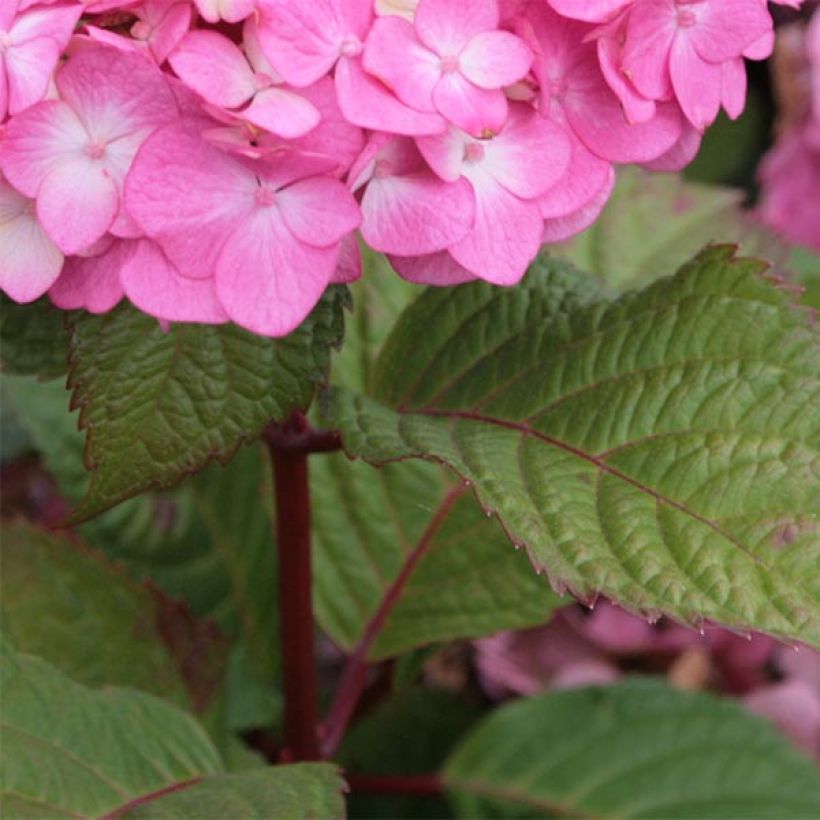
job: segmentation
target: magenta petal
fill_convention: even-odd
[[[362,257],[358,241],[354,232],[342,238],[340,244],[337,265],[331,278],[331,284],[344,284],[353,282],[359,279],[362,273]]]

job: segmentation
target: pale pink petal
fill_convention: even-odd
[[[404,279],[413,283],[437,286],[452,286],[475,280],[479,277],[459,264],[446,250],[428,255],[420,256],[402,257],[391,255],[389,260],[395,271]]]
[[[487,173],[477,167],[465,170],[475,191],[476,207],[475,226],[468,235],[449,249],[456,261],[481,278],[498,285],[512,285],[519,281],[540,248],[543,222],[536,203],[526,203],[511,194]]]
[[[75,158],[68,159],[50,171],[41,184],[37,198],[37,215],[44,229],[59,248],[66,254],[74,254],[92,244],[108,231],[118,211],[119,197],[115,183],[107,173],[102,163],[89,157],[79,155]]]
[[[677,99],[684,114],[696,129],[702,131],[713,122],[717,115],[721,103],[722,81],[721,65],[704,62],[695,51],[687,38],[678,37],[675,41],[670,57],[670,74]]]
[[[9,42],[13,46],[18,46],[43,37],[49,38],[55,43],[59,52],[67,45],[82,11],[82,6],[78,4],[55,4],[48,7],[33,8],[22,12],[16,18],[8,33]],[[3,0],[6,4],[10,0]]]
[[[453,182],[444,182],[428,171],[408,176],[376,177],[370,181],[362,199],[362,235],[370,247],[377,251],[405,256],[428,254],[445,249],[462,238],[472,229],[475,217],[475,203],[471,185],[464,179]]]
[[[190,27],[192,14],[191,7],[188,2],[174,2],[169,5],[161,0],[151,0],[141,7],[141,20],[132,27],[131,34],[136,38],[141,30],[137,28],[141,22],[150,27],[145,39],[157,64],[162,64],[171,52],[179,43]]]
[[[59,58],[61,49],[58,43],[47,37],[42,37],[8,49],[4,56],[8,88],[8,112],[13,115],[26,109],[43,99],[46,93],[51,76]]]
[[[473,37],[459,56],[459,63],[461,71],[465,77],[477,86],[487,89],[496,89],[514,83],[526,75],[529,70],[533,57],[532,53],[522,39],[506,31],[481,32]]]
[[[433,91],[433,102],[439,113],[453,124],[475,136],[480,136],[488,130],[496,134],[502,129],[508,113],[507,99],[502,90],[487,90],[474,85],[458,72],[452,71],[443,75],[437,83]]]
[[[339,105],[348,122],[366,128],[385,131],[395,134],[414,136],[441,133],[446,130],[446,122],[440,115],[417,111],[401,103],[384,84],[364,71],[359,61],[351,59],[342,59],[336,67],[335,79]]]
[[[440,58],[418,41],[413,25],[394,15],[376,20],[366,42],[363,57],[363,67],[383,82],[406,104],[420,111],[435,111],[432,95],[433,89],[441,75]]]
[[[748,710],[769,720],[793,741],[802,750],[815,757],[820,756],[820,694],[816,688],[810,684],[800,680],[786,680],[754,691],[743,699]]]
[[[325,177],[312,177],[295,183],[279,191],[277,197],[280,212],[288,228],[300,242],[316,247],[325,248],[339,242],[343,236],[355,230],[362,219],[357,204],[345,186],[339,181]]]
[[[8,93],[7,76],[4,58],[0,55],[0,123],[5,122],[8,111]]]
[[[497,29],[499,21],[498,9],[496,0],[420,0],[414,18],[416,30],[422,42],[441,56],[457,56],[473,36],[481,32]]]
[[[228,321],[228,317],[217,296],[214,278],[201,279],[179,275],[156,243],[150,240],[143,239],[134,242],[134,252],[121,268],[120,277],[125,294],[134,305],[144,312],[166,321],[197,322],[216,324]]]
[[[256,93],[249,106],[241,111],[241,116],[253,124],[284,138],[293,139],[305,135],[319,124],[321,116],[317,108],[302,95],[282,88],[270,87]]]
[[[451,182],[461,178],[467,147],[475,141],[467,134],[451,126],[445,133],[416,138],[416,143],[420,151],[431,168],[441,179]]]
[[[4,128],[0,165],[2,172],[17,189],[31,197],[35,197],[45,176],[62,162],[65,157],[81,153],[89,140],[89,136],[72,110],[62,101],[44,101],[12,118]]]
[[[256,7],[256,0],[194,0],[198,10],[204,19],[211,23],[217,23],[220,19],[232,23],[239,22],[250,15]]]
[[[181,80],[205,99],[216,105],[232,108],[238,107],[252,97],[256,90],[252,72],[246,59],[237,46],[226,37],[214,31],[198,30],[187,33],[169,57],[169,63]]]
[[[92,256],[74,256],[67,259],[60,277],[49,291],[49,297],[56,306],[66,310],[83,309],[96,314],[108,312],[121,300],[124,294],[119,275],[124,264],[133,254],[135,242],[130,240],[115,240],[104,253]]]
[[[336,267],[339,249],[338,245],[320,249],[299,243],[287,227],[277,207],[256,209],[227,240],[218,261],[216,284],[221,303],[232,320],[251,331],[265,335],[282,336],[291,332],[305,319],[329,283]]]
[[[254,208],[254,193],[257,186],[252,173],[228,155],[212,147],[197,135],[172,125],[159,130],[143,144],[126,179],[125,200],[128,211],[148,236],[157,240],[176,268],[184,275],[199,278],[214,276],[218,256],[227,235],[233,232],[242,218]]]
[[[0,178],[0,288],[16,302],[30,302],[45,293],[58,276],[63,264],[63,255],[50,239],[40,225],[34,213],[34,201],[21,195],[6,182]]]
[[[484,158],[482,165],[499,183],[512,193],[524,199],[530,199],[542,195],[564,175],[570,161],[571,147],[570,139],[562,127],[538,115],[534,110],[521,104],[512,104],[510,110],[510,117],[502,133],[494,139],[482,141],[479,145],[483,148]]]

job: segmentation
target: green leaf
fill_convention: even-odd
[[[128,816],[288,818],[342,816],[341,783],[332,766],[322,764],[269,768],[229,775],[202,727],[191,717],[170,704],[142,692],[112,687],[98,692],[77,683],[41,659],[18,653],[3,643],[0,670],[2,693],[2,742],[0,749],[2,811],[5,817],[96,817],[123,812]]]
[[[229,817],[238,820],[332,820],[345,817],[343,794],[344,784],[334,766],[327,764],[294,764],[235,774],[216,775],[190,787],[127,811],[123,816],[134,818],[167,818],[171,820],[224,820]]]
[[[114,688],[96,691],[77,683],[41,659],[13,652],[4,646],[0,675],[3,695],[2,760],[2,791],[4,816],[75,817],[96,817],[113,811],[137,797],[188,782],[222,769],[221,761],[203,729],[188,714],[151,695],[133,690]]]
[[[215,458],[225,463],[242,443],[254,439],[270,420],[284,421],[292,410],[307,408],[317,384],[325,379],[330,347],[340,343],[343,331],[342,308],[346,290],[332,287],[302,326],[284,339],[258,337],[233,325],[214,326],[179,324],[164,332],[155,320],[125,305],[103,316],[76,315],[71,324],[71,384],[73,406],[81,408],[79,426],[86,431],[86,465],[92,472],[88,493],[74,512],[75,521],[85,519],[147,489],[169,487]]]
[[[377,471],[365,463],[352,463],[341,454],[317,456],[310,462],[314,526],[314,598],[319,624],[340,645],[350,650],[361,640],[368,624],[413,556],[417,545],[453,483],[438,466],[417,461],[391,465]],[[395,601],[369,654],[372,659],[387,657],[433,641],[482,636],[506,628],[518,628],[544,622],[558,601],[544,582],[534,576],[524,556],[512,553],[496,520],[489,521],[472,498],[461,498],[438,530]],[[355,311],[347,332],[345,348],[332,365],[332,383],[364,390],[372,381],[378,350],[401,311],[423,288],[406,283],[388,268],[384,258],[366,250],[364,277],[352,287]]]
[[[64,313],[51,305],[45,297],[32,304],[21,305],[15,303],[0,293],[0,361],[3,371],[9,373],[35,375],[46,380],[66,374],[68,367],[68,337],[64,323]]]
[[[0,563],[3,626],[6,634],[20,651],[43,657],[80,683],[94,687],[106,685],[135,687],[201,711],[214,695],[224,661],[224,647],[213,628],[196,628],[172,602],[136,584],[79,543],[23,523],[5,525],[2,530],[3,548]],[[182,675],[193,659],[197,662],[196,675]]]
[[[759,256],[777,264],[786,261],[786,250],[766,229],[752,221],[742,209],[744,193],[738,190],[686,181],[681,176],[655,173],[636,168],[624,168],[619,171],[616,188],[607,206],[592,227],[565,243],[551,246],[550,252],[571,262],[581,269],[598,275],[611,287],[619,291],[649,282],[678,268],[705,245],[714,241],[738,243],[745,254]]]
[[[506,290],[479,283],[452,289],[427,290],[404,314],[378,360],[373,399],[337,389],[326,399],[329,414],[340,427],[347,451],[375,463],[415,456],[442,461],[471,483],[484,509],[495,511],[513,542],[526,546],[537,568],[546,570],[557,589],[568,587],[584,600],[601,592],[632,609],[694,623],[706,618],[737,628],[750,628],[820,644],[820,542],[816,512],[820,506],[818,471],[820,327],[790,303],[790,295],[761,276],[762,263],[734,258],[730,247],[708,248],[674,277],[612,302],[593,300],[587,276],[557,263],[537,264],[521,286]]]
[[[546,817],[561,816],[605,818],[778,818],[817,817],[820,813],[820,777],[812,761],[798,753],[775,730],[734,703],[703,694],[682,693],[654,682],[637,680],[613,686],[551,693],[502,707],[480,724],[451,756],[442,774],[460,817]]]

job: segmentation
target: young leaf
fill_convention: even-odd
[[[74,406],[81,408],[79,426],[86,431],[86,465],[92,472],[88,493],[73,514],[80,521],[148,489],[169,487],[215,458],[225,463],[242,443],[253,439],[270,420],[284,421],[292,410],[306,408],[317,384],[325,379],[330,347],[341,342],[343,289],[331,288],[304,324],[284,339],[266,339],[233,326],[176,325],[164,333],[155,320],[125,305],[103,316],[78,315],[71,321],[71,382]]]
[[[41,379],[49,379],[64,375],[68,368],[68,335],[65,328],[63,312],[54,307],[44,298],[32,304],[23,305],[14,303],[4,295],[0,295],[0,362],[5,373],[37,375]]]
[[[734,258],[730,247],[706,249],[675,276],[611,303],[589,299],[589,278],[556,262],[537,265],[520,287],[505,290],[480,283],[447,290],[429,290],[405,312],[378,360],[373,399],[336,389],[327,399],[328,413],[341,429],[347,451],[375,463],[418,455],[446,463],[472,484],[483,507],[496,512],[513,542],[526,545],[536,566],[546,570],[557,588],[568,586],[583,599],[602,592],[630,609],[666,614],[691,623],[706,618],[738,628],[749,628],[820,644],[820,542],[816,512],[820,505],[817,471],[820,418],[814,410],[820,397],[820,328],[791,305],[790,296],[762,276],[763,264]]]
[[[152,818],[172,820],[201,820],[205,818],[240,818],[244,820],[271,820],[276,817],[291,820],[341,820],[345,815],[343,794],[344,784],[334,766],[327,764],[295,764],[233,774],[221,774],[208,777],[188,788],[136,806],[122,815],[128,818]]]
[[[565,243],[551,246],[550,252],[573,263],[581,269],[598,275],[610,286],[618,290],[645,284],[683,264],[708,243],[717,241],[738,243],[745,254],[759,256],[771,262],[785,262],[787,250],[767,229],[752,220],[742,206],[744,193],[739,190],[688,181],[679,175],[655,173],[632,167],[620,169],[613,196],[593,226]]]
[[[442,775],[460,817],[543,817],[564,816],[606,818],[758,818],[813,817],[820,815],[820,779],[812,761],[798,753],[768,725],[742,711],[736,704],[704,694],[683,693],[654,682],[637,680],[614,686],[551,693],[502,707],[476,727],[449,759]]]
[[[175,603],[136,584],[80,544],[20,522],[3,526],[0,571],[3,629],[18,650],[43,657],[79,682],[91,686],[132,686],[201,712],[207,707],[218,686],[224,664],[225,645],[213,626],[193,623]]]

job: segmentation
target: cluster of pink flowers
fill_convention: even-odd
[[[759,213],[763,221],[775,229],[792,242],[820,251],[820,116],[820,13],[816,10],[809,25],[793,24],[782,42],[787,83],[795,86],[790,92],[790,111],[786,112],[779,139],[761,163],[760,176],[762,195]]]
[[[717,627],[707,626],[701,633],[665,620],[652,624],[602,599],[589,614],[576,607],[561,608],[545,626],[514,632],[505,632],[475,642],[477,671],[484,690],[494,699],[516,695],[531,696],[541,691],[610,684],[629,674],[663,674],[672,686],[687,689],[708,689],[739,698],[747,709],[771,721],[799,747],[820,761],[820,653],[807,646],[790,647],[757,632],[744,637]]]
[[[659,170],[679,169],[690,160],[721,105],[733,117],[744,107],[744,57],[764,58],[772,47],[772,22],[763,0],[200,0],[0,0],[0,287],[19,302],[47,293],[57,306],[105,312],[126,297],[140,309],[165,321],[234,322],[263,335],[286,335],[303,320],[330,283],[354,280],[361,270],[356,231],[408,280],[445,286],[477,278],[506,286],[518,282],[543,243],[564,239],[593,222],[611,192],[616,164],[637,163]]]

